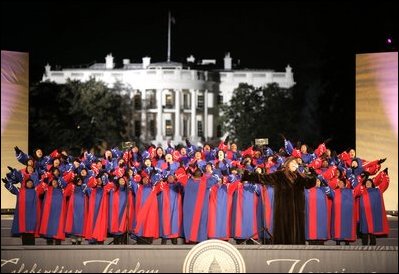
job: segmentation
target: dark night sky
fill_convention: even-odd
[[[224,54],[229,51],[235,60],[240,59],[241,67],[274,69],[282,72],[288,63],[293,67],[295,82],[303,85],[316,79],[329,82],[330,89],[343,96],[349,92],[354,94],[355,72],[355,54],[367,52],[397,51],[397,8],[394,1],[357,2],[287,1],[263,2],[150,2],[75,2],[1,1],[2,32],[2,50],[24,51],[30,53],[30,83],[40,80],[46,63],[68,67],[81,64],[88,64],[94,61],[103,62],[106,55],[111,52],[115,58],[117,65],[121,65],[123,58],[130,58],[132,62],[141,62],[141,57],[150,56],[152,62],[165,61],[167,49],[167,14],[169,9],[177,21],[172,30],[172,61],[182,61],[191,54],[198,58],[217,59],[218,65],[222,68]],[[386,40],[390,36],[394,44],[387,45]],[[354,106],[353,94],[350,104]],[[353,114],[351,124],[354,128]],[[354,140],[352,135],[348,144]],[[328,135],[328,130],[321,135]]]
[[[172,30],[172,59],[176,61],[184,61],[191,53],[198,58],[216,58],[221,66],[225,52],[230,51],[233,58],[240,59],[242,67],[283,70],[288,63],[292,64],[295,72],[301,66],[318,65],[338,58],[351,63],[355,52],[384,51],[386,37],[397,33],[396,21],[397,11],[393,2],[379,1],[373,4],[357,2],[332,2],[322,3],[305,1],[253,2],[127,2],[62,2],[57,1],[47,2],[35,1],[23,2],[13,1],[1,1],[2,33],[2,49],[30,52],[32,82],[43,73],[43,66],[48,62],[52,65],[70,66],[90,63],[94,61],[103,62],[106,54],[112,52],[117,62],[121,63],[123,58],[129,58],[134,62],[141,62],[141,58],[147,55],[152,57],[152,61],[162,61],[166,59],[167,43],[167,13],[170,9],[177,21]]]

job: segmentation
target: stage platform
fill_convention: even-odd
[[[1,215],[1,240],[2,246],[21,246],[21,239],[17,237],[11,237],[11,227],[12,223],[13,215]],[[377,246],[398,246],[398,216],[388,216],[389,225],[390,229],[388,237],[381,237],[377,238]],[[36,238],[36,245],[46,245],[46,240],[42,238]],[[67,245],[72,245],[71,240],[67,238],[63,243],[62,241],[62,246]],[[356,239],[358,240],[350,244],[356,246],[361,246],[361,239]],[[325,245],[329,246],[337,244],[334,241],[330,240],[325,242]],[[158,239],[153,241],[153,245],[161,245],[161,241],[162,240]],[[109,238],[105,241],[104,245],[112,244],[112,238]],[[128,240],[128,244],[132,245],[136,244],[136,241],[130,238]],[[183,239],[178,239],[178,245],[184,244]],[[88,245],[87,241],[83,241],[81,245]],[[235,244],[235,242],[232,238],[229,242],[232,244]],[[166,245],[171,245],[169,240]]]
[[[1,253],[1,272],[7,273],[38,272],[55,272],[59,273],[72,272],[87,272],[112,273],[116,272],[143,273],[182,272],[186,262],[195,245],[180,244],[176,245],[161,245],[158,239],[151,245],[138,245],[131,239],[128,245],[107,245],[112,239],[108,239],[104,245],[89,245],[85,243],[79,246],[71,245],[69,238],[59,246],[47,246],[44,239],[36,239],[37,246],[22,246],[19,238],[10,237],[11,219],[3,215],[1,237],[2,242]],[[241,255],[246,272],[288,272],[292,273],[301,272],[333,272],[337,273],[356,272],[398,272],[398,217],[389,217],[391,231],[387,238],[377,238],[377,246],[362,246],[359,240],[348,246],[336,246],[334,241],[328,241],[325,246],[299,245],[234,245]],[[223,266],[224,260],[217,251],[210,259],[211,263],[203,265],[203,272],[217,271],[222,272],[226,270]]]

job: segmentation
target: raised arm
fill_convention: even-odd
[[[315,186],[316,184],[316,178],[317,174],[309,174],[301,173],[297,172],[297,173],[299,176],[297,178],[297,182],[295,183],[299,183],[301,184],[306,188],[311,188]]]
[[[277,172],[269,174],[261,174],[254,172],[250,172],[246,170],[245,170],[243,175],[241,179],[242,182],[247,181],[251,183],[256,183],[266,185],[274,185],[277,180]]]

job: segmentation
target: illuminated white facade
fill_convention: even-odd
[[[133,101],[133,114],[131,123],[128,127],[131,136],[158,144],[164,144],[166,140],[171,139],[175,142],[179,142],[187,138],[195,142],[206,141],[220,136],[220,128],[217,124],[217,119],[219,115],[218,103],[228,103],[232,97],[234,89],[242,82],[259,87],[274,82],[285,88],[293,87],[294,83],[292,70],[288,65],[285,72],[275,72],[268,70],[237,70],[232,68],[232,59],[228,53],[224,60],[224,69],[220,70],[212,69],[207,70],[194,65],[194,57],[187,58],[187,66],[181,63],[169,62],[151,63],[150,57],[144,57],[141,63],[130,63],[130,59],[123,59],[123,67],[115,68],[113,57],[111,53],[105,57],[105,63],[98,63],[86,68],[73,69],[51,70],[50,64],[46,66],[42,81],[53,81],[60,84],[66,83],[67,79],[85,81],[94,78],[102,81],[111,86],[118,82],[123,84]],[[216,60],[202,60],[201,65],[211,65],[216,64]]]
[[[218,71],[220,76],[220,85],[219,87],[220,93],[223,97],[223,103],[229,103],[232,97],[234,89],[236,89],[240,83],[246,83],[255,87],[256,88],[264,86],[271,83],[277,83],[280,87],[285,88],[290,88],[295,85],[292,69],[288,64],[285,72],[276,72],[272,70],[252,69],[232,69],[232,59],[229,53],[224,57],[224,69]]]

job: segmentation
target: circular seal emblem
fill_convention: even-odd
[[[207,240],[196,245],[191,249],[185,259],[183,267],[183,273],[245,273],[246,271],[245,263],[241,254],[233,245],[227,242],[219,240]]]

